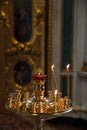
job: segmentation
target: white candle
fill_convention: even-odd
[[[54,64],[53,66],[52,64],[51,69],[52,72],[55,85],[55,90],[59,89],[58,88],[56,78],[54,70]]]
[[[70,91],[69,88],[70,90],[69,85],[69,69],[70,65],[69,64],[66,66],[67,76],[67,96],[70,97]]]

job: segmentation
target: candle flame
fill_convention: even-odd
[[[66,67],[67,70],[69,70],[70,65],[69,63]]]
[[[55,96],[58,92],[58,90],[55,90]]]
[[[38,71],[38,75],[41,75],[40,71],[39,73]]]
[[[54,68],[54,63],[51,67],[51,70],[55,69]]]

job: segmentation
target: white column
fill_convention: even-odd
[[[84,60],[87,61],[87,34],[86,36],[87,30],[87,0],[75,0],[74,5],[74,30],[73,35],[74,33],[73,46],[73,70],[74,68],[73,77],[74,75],[73,80],[73,104],[78,106],[82,109],[83,108],[87,108],[86,102],[85,98],[87,97],[86,90],[87,81],[85,80],[84,75],[81,79],[79,73],[77,72],[81,71],[81,68],[83,65]],[[78,114],[78,116],[83,117],[84,112],[83,114]]]
[[[85,35],[85,39],[84,52],[84,61],[87,62],[87,0],[85,5],[84,9],[85,7],[85,13],[86,11],[85,15],[86,13],[85,18],[85,33],[84,37]]]

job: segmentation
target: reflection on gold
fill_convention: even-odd
[[[8,4],[8,1],[5,1],[2,3],[7,4]]]
[[[1,10],[1,14],[4,18],[6,16],[6,12],[5,14],[4,10]]]
[[[32,114],[30,115],[37,114],[38,114],[38,115],[43,113],[46,114],[55,114],[63,112],[68,110],[72,110],[71,106],[71,102],[68,96],[62,97],[61,92],[55,93],[58,91],[54,91],[54,94],[51,90],[50,93],[51,91],[51,96],[50,98],[48,94],[45,98],[45,83],[46,75],[42,75],[39,73],[34,75],[33,76],[34,84],[35,86],[33,90],[34,91],[28,92],[30,91],[21,91],[21,89],[15,91],[13,95],[10,95],[6,104],[7,105],[7,109],[14,111],[14,112],[19,111],[20,113],[25,112],[27,113],[25,114]]]
[[[1,17],[0,22],[0,27],[8,27],[9,28],[10,27],[9,20],[9,14],[8,9],[9,11],[8,1],[0,1],[0,19]]]

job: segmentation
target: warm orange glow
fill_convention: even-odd
[[[55,90],[55,95],[59,94],[58,93],[58,90]]]
[[[69,63],[66,67],[67,70],[69,70],[70,65]]]
[[[51,67],[52,72],[54,68],[54,63]]]

